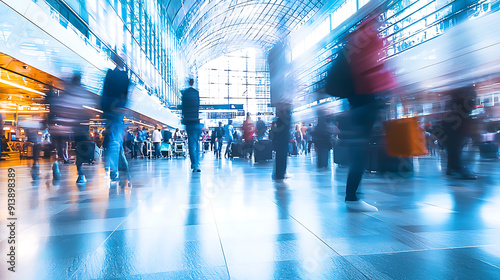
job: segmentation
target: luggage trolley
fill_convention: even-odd
[[[181,156],[186,157],[187,155],[187,153],[186,142],[182,140],[178,140],[174,142],[174,145],[172,155],[174,155],[176,157]]]
[[[172,156],[172,145],[168,142],[162,142],[161,144],[160,151],[162,155],[163,156],[169,158],[173,157]]]

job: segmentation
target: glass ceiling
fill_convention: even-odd
[[[257,48],[267,52],[273,45],[306,22],[324,5],[327,0],[216,0],[212,1],[194,0],[157,0],[163,5],[163,9],[167,14],[185,51],[186,56],[190,64],[200,66],[206,62],[223,54],[246,48]]]

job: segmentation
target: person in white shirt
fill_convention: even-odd
[[[161,155],[160,146],[163,139],[162,137],[161,130],[159,127],[158,129],[153,131],[152,136],[152,141],[154,145],[155,151],[155,157],[157,158],[161,158]]]

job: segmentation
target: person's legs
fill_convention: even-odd
[[[125,155],[124,150],[122,147],[119,152],[118,159],[118,168],[119,172],[123,172],[127,173],[127,177],[129,174],[129,169],[128,162]]]
[[[144,142],[140,141],[142,142],[138,142],[138,154],[142,157],[144,157],[143,149],[144,147]]]
[[[276,107],[277,111],[277,117],[274,141],[275,141],[276,156],[275,163],[273,178],[276,180],[281,180],[285,178],[287,168],[288,146],[290,133],[291,123],[291,114],[290,107],[287,105]]]
[[[231,149],[232,142],[233,141],[229,139],[227,142],[227,146],[225,152],[225,156],[227,155],[229,157]]]
[[[223,145],[223,141],[224,140],[220,139],[218,141],[218,149],[217,154],[219,155],[217,155],[220,159],[222,150]]]
[[[276,148],[275,170],[274,175],[274,179],[277,180],[284,179],[285,177],[287,167],[288,147],[288,143],[284,143],[282,140],[281,143],[277,143]],[[279,141],[278,139],[275,140]]]
[[[253,141],[249,141],[244,143],[245,147],[245,158],[247,154],[249,159],[253,158],[252,157],[253,151]]]
[[[214,154],[217,158],[218,154],[219,146],[219,142],[217,139],[214,144]]]
[[[107,137],[109,137],[108,146],[106,150],[106,159],[109,165],[110,171],[110,176],[112,180],[116,180],[118,176],[118,168],[120,153],[123,149],[122,142],[123,144],[123,137],[125,133],[123,127],[120,123],[111,121],[111,122],[107,127]]]
[[[461,151],[463,147],[463,145],[461,145],[461,138],[459,134],[457,133],[449,133],[446,142],[446,146],[448,157],[448,161],[447,159],[448,164],[447,166],[448,170],[452,170],[454,171],[461,172],[463,168],[462,158],[461,155]]]
[[[87,144],[90,145],[82,150],[90,154],[82,155],[81,152],[77,150],[76,159],[76,164],[78,176],[76,183],[79,184],[84,184],[87,182],[83,168],[83,162],[88,161],[89,157],[95,153],[95,146],[91,144],[90,140],[90,136],[87,128],[79,127],[75,127],[73,132],[75,144],[75,148],[83,144]],[[89,142],[83,142],[87,140]]]
[[[366,153],[368,152],[367,145],[360,144],[358,145],[351,145],[349,148],[349,171],[347,181],[346,190],[346,194],[345,201],[357,201],[358,199],[356,193],[362,178],[363,173],[365,169]],[[320,153],[318,150],[318,154]]]
[[[192,168],[194,172],[195,171],[199,170],[199,142],[198,144],[199,137],[201,133],[201,128],[200,124],[190,124],[186,125],[186,131],[188,135],[188,145],[189,153],[191,164],[191,170]]]
[[[155,153],[155,157],[158,158],[160,158],[161,157],[160,152],[160,143],[158,142],[154,142]]]
[[[317,154],[317,167],[320,168],[327,168],[328,166],[328,161],[330,148],[328,143],[328,139],[322,139],[317,141],[316,140]]]
[[[69,163],[69,140],[71,140],[67,137],[65,137],[63,144],[62,142],[63,152],[64,162],[67,163]]]
[[[345,202],[353,202],[347,205],[354,210],[367,211],[377,211],[377,208],[367,204],[364,202],[359,200],[356,194],[364,172],[366,160],[369,150],[369,138],[378,113],[378,105],[375,102],[356,108],[351,111],[353,133],[355,136],[349,149],[350,153],[349,158],[349,170],[346,188],[346,193]]]
[[[65,156],[65,154],[63,148],[63,143],[66,141],[63,141],[63,137],[59,135],[56,135],[52,136],[52,141],[55,147],[58,160],[62,160],[66,163],[67,159]]]
[[[137,150],[136,152],[137,147],[137,143],[135,141],[131,141],[131,158],[133,159],[137,157]]]

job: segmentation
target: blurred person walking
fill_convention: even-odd
[[[329,164],[330,152],[332,148],[332,144],[331,140],[333,133],[333,129],[331,124],[326,116],[319,116],[318,119],[318,123],[314,130],[309,132],[312,134],[312,138],[315,146],[317,157],[317,168],[320,170],[327,170]]]
[[[193,172],[201,172],[199,160],[199,155],[200,151],[199,144],[199,139],[201,135],[202,128],[202,124],[200,123],[199,114],[200,99],[198,90],[193,89],[194,81],[191,77],[189,80],[189,87],[182,91],[182,102],[181,106],[182,110],[182,122],[185,126],[188,137],[188,143],[189,153],[191,164],[191,168]]]
[[[161,143],[163,140],[163,139],[160,127],[159,129],[154,130],[151,138],[154,146],[155,152],[155,158],[157,159],[162,157],[160,147],[161,149]]]
[[[132,159],[137,159],[138,155],[139,152],[140,154],[139,146],[140,148],[139,139],[138,139],[140,131],[139,126],[135,131],[134,135],[134,139],[132,143]]]
[[[301,149],[306,156],[308,152],[307,149],[307,142],[306,138],[307,134],[307,126],[305,126],[305,123],[302,123],[300,128],[302,135]]]
[[[105,150],[105,159],[110,170],[110,179],[114,182],[118,182],[119,178],[119,172],[126,173],[129,180],[130,176],[127,159],[125,158],[123,146],[123,137],[125,133],[125,126],[123,123],[124,111],[128,98],[128,91],[130,82],[127,71],[121,69],[118,65],[114,70],[108,70],[105,78],[101,102],[101,110],[103,110],[103,116],[106,121],[106,127],[107,147]]]
[[[133,155],[133,151],[134,147],[133,146],[135,138],[135,136],[132,130],[133,129],[128,129],[127,132],[125,140],[125,146],[127,149],[127,153],[131,153],[131,155]]]
[[[87,180],[82,166],[84,162],[94,161],[95,157],[96,143],[90,142],[91,138],[88,126],[82,125],[82,123],[87,123],[89,119],[93,116],[90,110],[85,109],[83,106],[94,108],[96,104],[88,97],[89,93],[81,86],[81,73],[75,73],[69,83],[62,92],[58,92],[52,91],[47,97],[47,101],[50,107],[50,112],[48,118],[49,131],[51,135],[52,139],[56,139],[56,145],[58,152],[59,159],[65,162],[69,162],[64,150],[71,137],[75,142],[77,148],[76,161],[78,176],[76,184],[85,184]],[[55,161],[52,168],[54,181],[62,178],[59,167],[59,162]]]
[[[267,127],[265,123],[261,118],[262,117],[258,117],[258,119],[256,123],[256,136],[257,140],[263,140],[267,132]]]
[[[286,176],[287,170],[288,150],[291,128],[291,118],[292,106],[294,99],[294,92],[296,92],[296,87],[295,78],[292,70],[291,60],[289,54],[291,51],[291,45],[289,41],[285,40],[278,43],[270,51],[268,55],[269,70],[270,76],[270,84],[271,106],[275,107],[276,117],[275,125],[271,127],[270,137],[272,139],[275,150],[275,163],[272,178],[277,183],[282,183]]]
[[[372,16],[359,24],[354,31],[346,37],[346,43],[338,55],[328,73],[326,89],[329,94],[343,98],[347,98],[351,107],[350,112],[351,124],[349,128],[351,136],[349,148],[349,171],[346,186],[346,206],[349,210],[360,211],[378,211],[377,208],[359,199],[357,195],[357,191],[363,175],[369,151],[369,143],[373,127],[378,115],[381,106],[376,95],[386,93],[395,86],[394,80],[383,59],[383,39],[378,37],[378,31],[379,23],[376,16]]]
[[[147,145],[147,140],[148,136],[144,126],[140,126],[138,131],[137,134],[137,138],[139,154],[142,158],[145,158],[145,154],[144,149],[145,149],[145,145]]]
[[[354,32],[348,35],[344,51],[349,66],[354,88],[354,92],[347,97],[351,107],[352,130],[354,137],[350,146],[350,151],[349,170],[346,187],[346,195],[345,199],[347,208],[356,211],[379,211],[376,207],[369,204],[359,199],[357,195],[357,191],[365,169],[365,163],[369,153],[369,142],[371,137],[371,133],[380,109],[382,108],[377,98],[376,94],[385,93],[392,89],[395,85],[394,79],[390,73],[385,67],[385,63],[382,56],[383,43],[383,39],[378,36],[378,31],[379,23],[376,16],[372,16],[361,23]]]
[[[173,137],[174,141],[178,141],[182,140],[183,137],[182,136],[181,131],[180,133],[179,128],[176,128],[175,133],[174,131]]]
[[[213,131],[210,131],[210,150],[214,152],[214,156],[215,154],[215,145],[216,139],[215,134],[215,130],[211,130]]]
[[[244,151],[244,156],[247,157],[252,158],[252,153],[254,137],[255,129],[250,113],[247,113],[246,118],[246,119],[243,123],[242,127],[244,144],[243,153]]]
[[[475,108],[477,94],[473,86],[469,86],[452,90],[451,95],[451,99],[449,103],[450,111],[443,123],[445,138],[443,141],[448,155],[446,175],[451,176],[457,176],[462,179],[473,180],[477,179],[477,175],[474,174],[466,164],[462,156],[462,152],[466,142],[466,138],[471,136],[473,125],[472,119],[470,115],[471,111]]]
[[[231,154],[231,146],[233,142],[234,138],[233,135],[235,131],[235,130],[232,124],[234,122],[231,120],[229,120],[227,125],[225,125],[224,130],[224,137],[227,143],[227,144],[224,156],[225,158],[226,156],[229,158]]]
[[[215,139],[216,137],[215,148],[215,154],[217,158],[221,158],[221,154],[223,142],[223,137],[225,133],[224,129],[222,126],[222,122],[219,122],[218,125],[219,126],[214,129]]]
[[[305,138],[307,154],[309,154],[311,153],[311,149],[313,142],[313,138],[311,134],[313,130],[313,127],[311,123],[310,122],[309,126],[306,131]]]
[[[294,145],[295,147],[293,148],[297,150],[297,155],[301,154],[302,152],[302,147],[303,137],[301,129],[300,130],[299,125],[296,125],[295,128],[294,137],[295,141]]]

